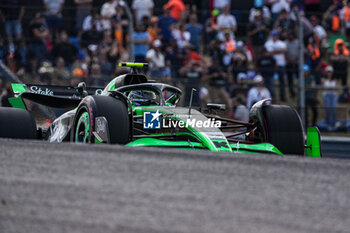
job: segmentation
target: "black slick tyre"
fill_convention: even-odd
[[[270,143],[277,147],[283,154],[304,155],[304,143],[305,143],[303,127],[299,116],[295,110],[289,106],[279,105],[267,105],[262,108],[266,135],[266,140]]]
[[[37,130],[36,123],[33,117],[30,112],[24,109],[5,107],[0,107],[0,137],[3,138],[29,139],[37,139]]]

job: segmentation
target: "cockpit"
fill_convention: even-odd
[[[157,83],[146,83],[142,84],[124,86],[116,89],[124,94],[131,102],[133,106],[175,106],[178,102],[180,98],[181,94],[181,90],[175,87],[169,85]]]

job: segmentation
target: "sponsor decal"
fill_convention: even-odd
[[[157,129],[164,128],[162,129],[177,128],[186,128],[190,127],[195,128],[220,128],[221,126],[221,121],[215,120],[210,118],[205,120],[200,120],[193,118],[189,118],[185,120],[179,120],[163,117],[162,119],[162,115],[157,109],[157,112],[144,112],[143,124],[143,128],[146,129]],[[216,138],[217,139],[221,140],[222,138],[218,136]],[[215,134],[213,137],[215,138]]]
[[[53,91],[47,88],[44,89],[46,90],[44,90],[39,87],[35,86],[31,86],[30,88],[31,92],[38,94],[45,95],[53,96],[54,95]]]
[[[143,121],[143,128],[146,129],[160,129],[161,127],[161,123],[160,118],[161,120],[161,112],[160,114],[158,109],[157,112],[144,112]]]

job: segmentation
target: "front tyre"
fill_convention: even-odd
[[[99,96],[88,96],[82,100],[78,107],[72,130],[71,138],[73,142],[88,143],[102,142],[97,138],[96,131],[98,127],[95,119],[99,119],[103,118],[107,123],[105,127],[107,138],[104,142],[108,142],[114,144],[127,144],[130,140],[130,125],[127,105],[120,99],[109,96]]]
[[[305,140],[303,127],[299,116],[295,110],[289,106],[277,105],[268,105],[262,107],[264,122],[263,122],[266,134],[266,140],[270,143],[277,147],[283,154],[304,155],[304,150]]]

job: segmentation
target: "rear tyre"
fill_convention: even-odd
[[[24,109],[4,107],[0,107],[0,137],[3,138],[29,139],[37,139],[37,130],[36,123],[32,115],[28,111]]]
[[[284,154],[304,155],[304,147],[305,143],[303,127],[299,116],[297,112],[292,108],[288,106],[280,105],[267,105],[262,108],[263,115],[264,119],[264,124],[266,135],[266,140],[275,146]]]
[[[105,117],[108,123],[108,128],[109,142],[113,144],[125,144],[129,142],[130,132],[130,124],[128,114],[128,110],[125,104],[119,99],[109,96],[87,96],[81,103],[78,108],[75,120],[72,140],[76,142],[87,143],[95,143],[95,137],[93,133],[95,128],[95,122],[97,117]]]

